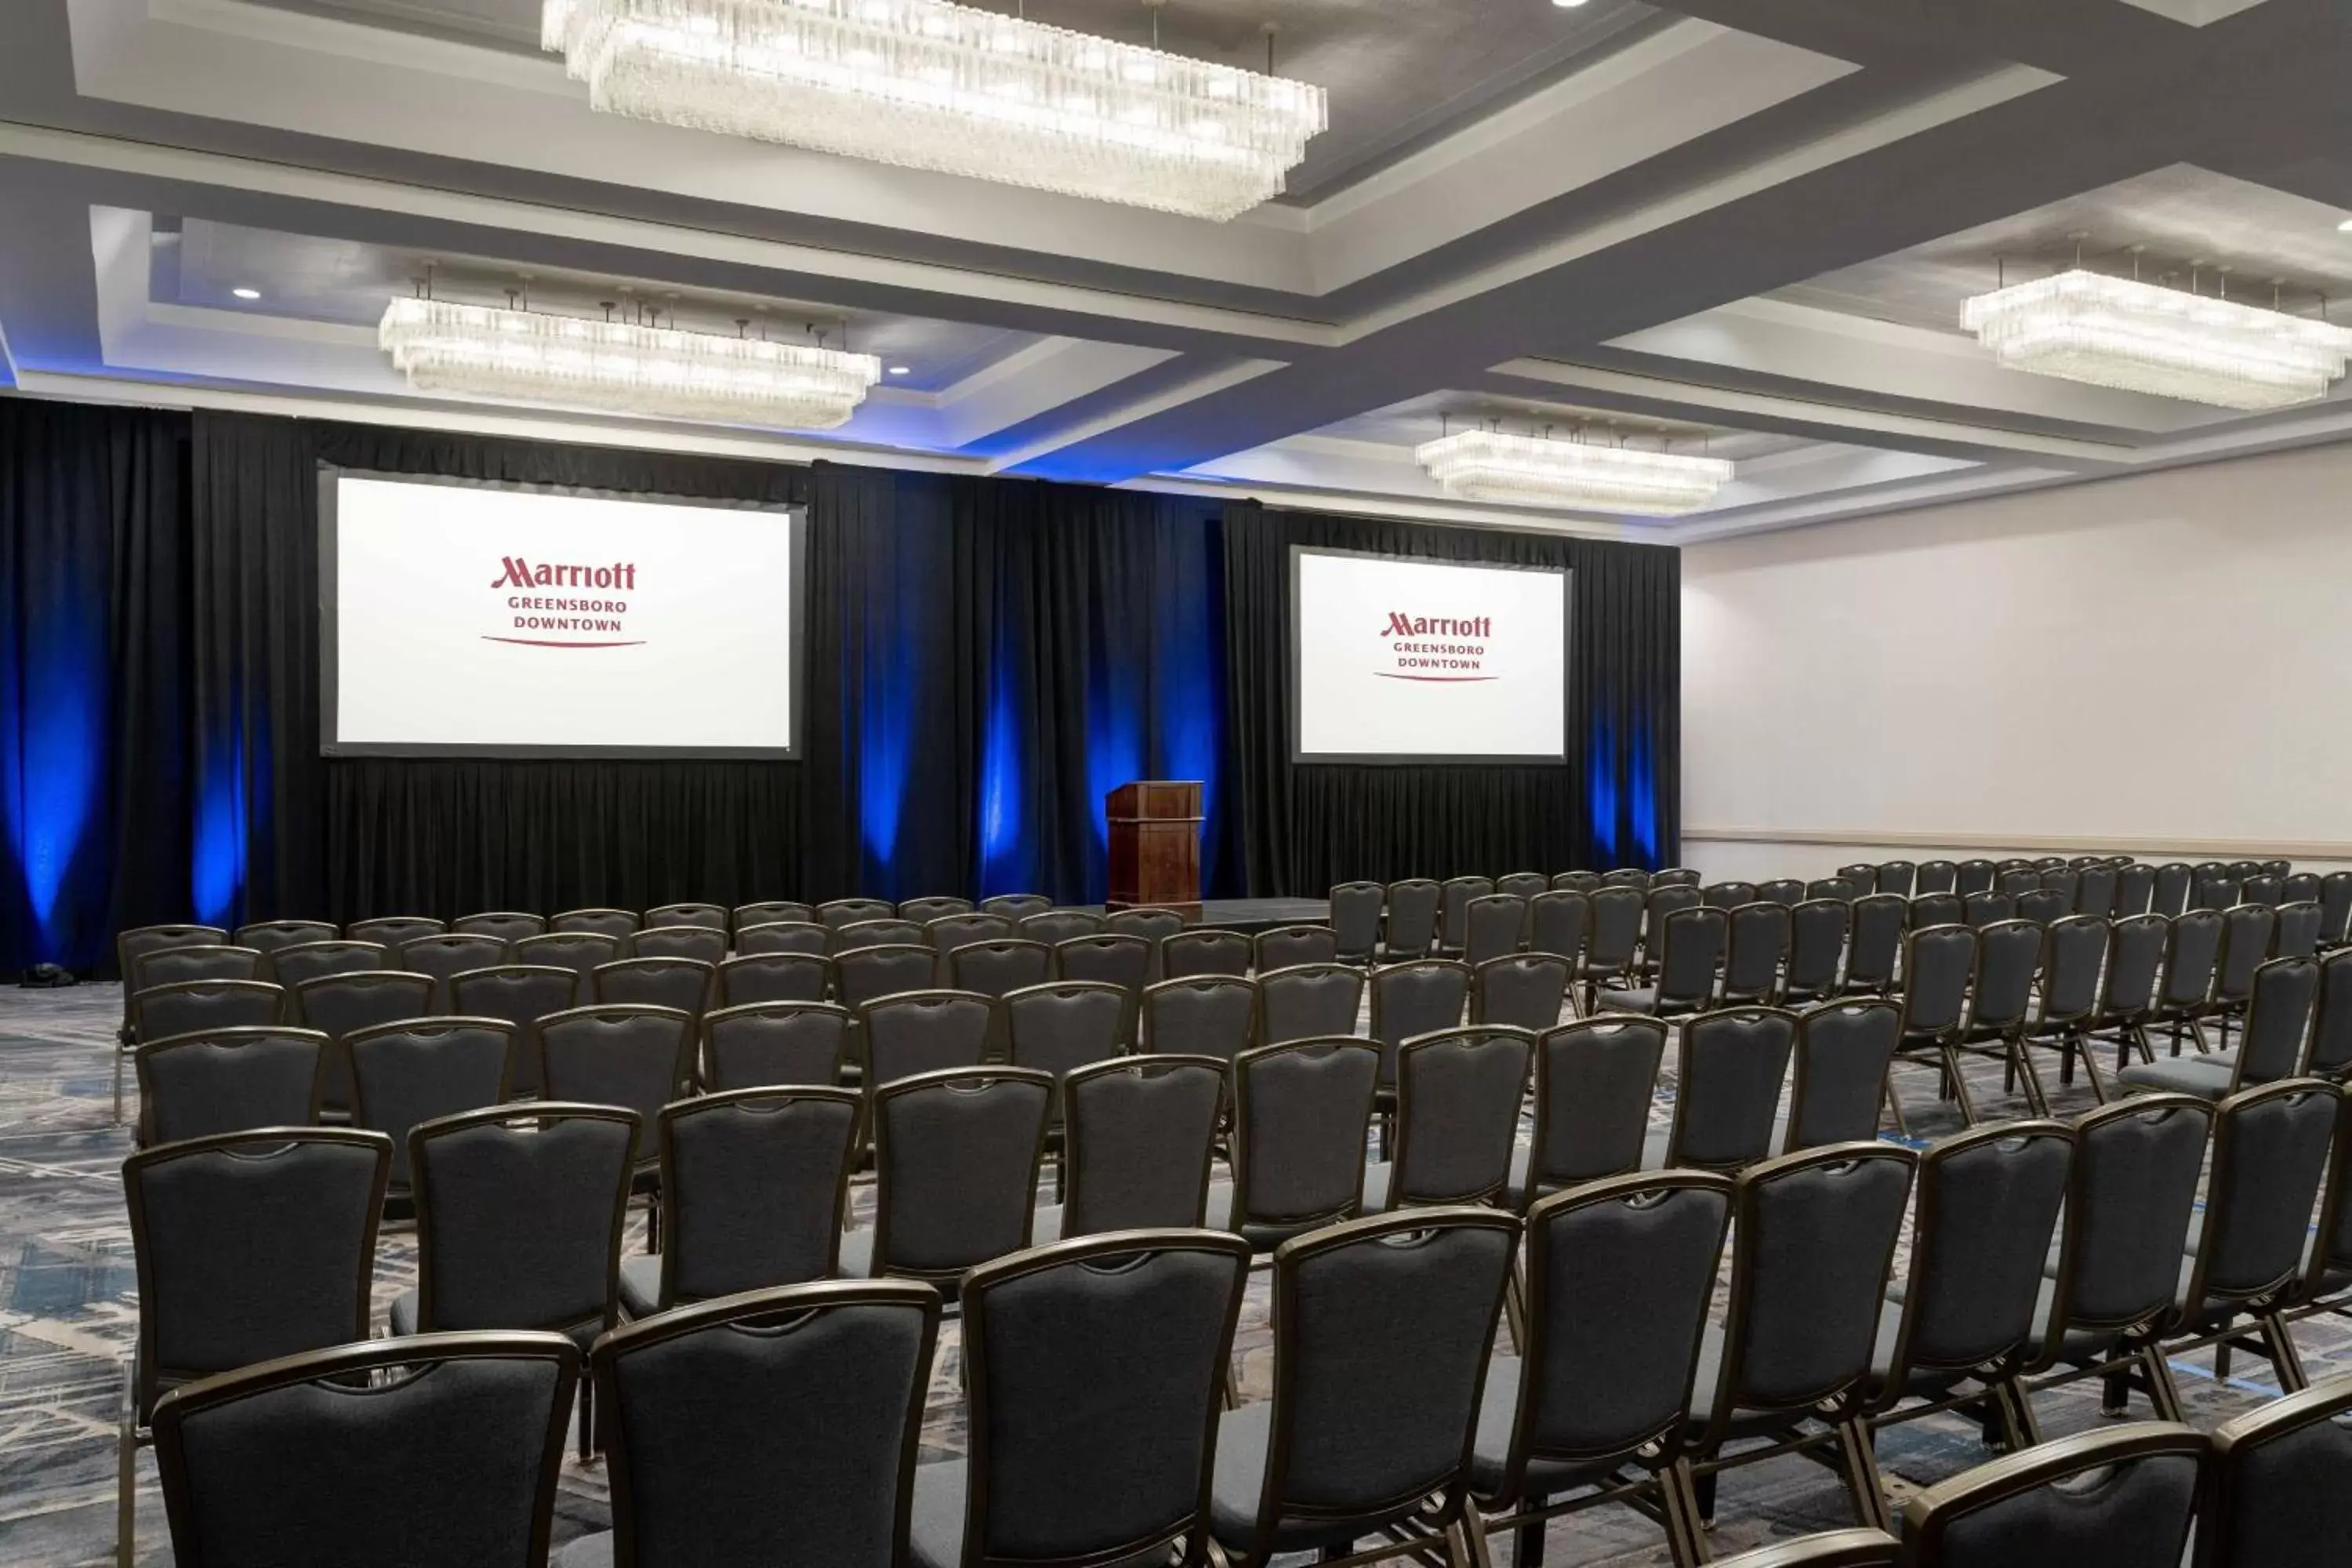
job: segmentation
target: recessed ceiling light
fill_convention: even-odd
[[[239,300],[257,300],[261,296],[259,289],[247,287],[239,287],[232,289],[233,295]]]
[[[2338,225],[2339,232],[2352,233],[2352,219],[2347,219]]]
[[[894,364],[887,367],[887,373],[894,376],[904,376],[911,374],[910,367],[903,364]]]
[[[1552,0],[1555,5],[1563,8],[1570,8],[1581,5],[1587,3],[1587,0]]]

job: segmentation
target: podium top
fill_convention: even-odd
[[[1134,821],[1198,819],[1202,815],[1202,784],[1198,781],[1134,781],[1118,786],[1107,796],[1107,816],[1112,819]]]

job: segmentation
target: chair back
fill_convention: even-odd
[[[1517,952],[1528,926],[1528,900],[1516,895],[1497,893],[1473,899],[1465,911],[1465,939],[1462,952],[1464,961],[1473,965]]]
[[[2118,919],[2150,913],[2158,868],[2143,863],[2133,863],[2117,868],[2112,912]]]
[[[643,927],[648,930],[667,927],[700,927],[719,930],[723,932],[730,929],[730,912],[726,907],[710,903],[682,902],[662,905],[644,911]]]
[[[1161,972],[1167,980],[1200,976],[1247,977],[1251,972],[1253,951],[1250,938],[1234,931],[1202,928],[1189,929],[1162,940],[1160,950]]]
[[[614,1530],[610,1561],[645,1565],[805,1562],[845,1568],[898,1568],[908,1562],[913,1479],[941,1307],[939,1292],[919,1282],[870,1280],[801,1284],[667,1311],[615,1331],[597,1342],[591,1363],[602,1409],[614,1413],[606,1437]],[[824,1412],[822,1420],[777,1420],[777,1412]]]
[[[1155,982],[1164,977],[1161,952],[1163,942],[1185,930],[1184,919],[1176,910],[1163,909],[1129,909],[1112,911],[1106,917],[1105,925],[1107,933],[1141,937],[1150,944],[1150,952],[1146,983]]]
[[[1727,1002],[1769,1000],[1778,989],[1781,967],[1790,950],[1793,923],[1789,907],[1774,902],[1759,900],[1736,907],[1729,912],[1727,942],[1721,980],[1721,998]]]
[[[1226,974],[1202,974],[1161,981],[1146,988],[1141,1000],[1140,1048],[1157,1055],[1208,1055],[1229,1062],[1252,1044],[1258,997],[1255,981]]]
[[[715,1092],[766,1087],[829,1087],[838,1083],[846,1051],[851,1019],[845,1008],[819,1001],[777,1001],[742,1004],[709,1012],[702,1020],[699,1076],[705,1088]]]
[[[578,977],[580,993],[586,992],[589,974],[600,964],[615,961],[622,956],[621,938],[593,931],[556,931],[516,939],[503,962],[519,966],[567,969]]]
[[[971,900],[959,896],[926,896],[900,900],[896,910],[898,918],[928,926],[930,921],[952,915],[974,912],[975,908]]]
[[[1576,890],[1590,894],[1604,885],[1599,873],[1589,870],[1573,870],[1555,874],[1549,882],[1552,890]]]
[[[393,1145],[392,1188],[404,1193],[411,1184],[407,1143],[409,1132],[421,1122],[499,1104],[506,1096],[516,1031],[512,1025],[501,1019],[451,1016],[392,1022],[358,1030],[344,1037],[353,1076],[353,1125],[387,1135]]]
[[[1428,879],[1410,879],[1390,884],[1386,895],[1385,955],[1391,963],[1428,955],[1437,944],[1441,907],[1444,895],[1439,884]]]
[[[1381,1085],[1393,1086],[1397,1049],[1406,1041],[1422,1035],[1459,1026],[1469,997],[1472,974],[1467,965],[1454,960],[1426,959],[1391,965],[1374,971],[1370,983],[1370,1033],[1381,1047]],[[1319,1017],[1326,1026],[1311,1033],[1340,1035],[1354,1033],[1353,1007],[1342,1013],[1337,997]],[[1311,1032],[1301,1027],[1286,1036],[1260,1033],[1266,1043],[1305,1037]]]
[[[1118,986],[1089,981],[1060,981],[1015,990],[1003,999],[1005,1030],[1012,1064],[1047,1072],[1058,1086],[1074,1069],[1120,1056],[1129,994]],[[1060,1119],[1058,1092],[1055,1118]]]
[[[1622,973],[1633,963],[1640,943],[1647,902],[1645,894],[1640,889],[1621,885],[1606,887],[1590,895],[1591,926],[1581,967],[1585,975],[1603,977]]]
[[[790,900],[764,900],[737,906],[731,913],[730,929],[740,936],[755,926],[776,922],[817,923],[814,905]]]
[[[1973,894],[1991,890],[1997,873],[1995,863],[1987,858],[1978,858],[1959,862],[1956,868],[1954,883],[1951,889],[1965,898]]]
[[[1255,1047],[1234,1059],[1232,1225],[1238,1230],[1255,1225],[1306,1226],[1352,1216],[1361,1205],[1365,1131],[1371,1110],[1381,1055],[1370,1040],[1334,1037]]]
[[[701,960],[680,957],[629,958],[596,967],[590,974],[590,995],[595,1005],[635,1004],[668,1007],[698,1018],[705,1009],[715,985],[716,965]]]
[[[2281,903],[2277,908],[2270,951],[2273,957],[2307,957],[2315,955],[2318,950],[2320,931],[2325,912],[2315,901]]]
[[[1989,925],[2016,918],[2016,899],[2011,895],[1995,891],[1980,891],[1963,898],[1960,922],[1980,930]]]
[[[2182,1294],[2182,1327],[2205,1327],[2208,1315],[2282,1306],[2298,1281],[2342,1100],[2336,1087],[2314,1079],[2288,1079],[2234,1094],[2216,1107],[2212,1153],[2195,1262]]]
[[[336,940],[341,933],[331,922],[302,920],[250,922],[238,927],[230,940],[232,945],[268,953],[284,947],[317,942]],[[129,979],[127,969],[123,978]]]
[[[855,1091],[834,1088],[756,1088],[679,1100],[662,1109],[658,1119],[663,1243],[658,1305],[664,1310],[676,1305],[827,1278],[835,1273],[851,1171],[862,1150],[862,1100]]]
[[[1957,894],[1958,868],[1953,861],[1947,859],[1936,859],[1918,864],[1915,877],[1914,896]]]
[[[1758,900],[1775,903],[1792,909],[1806,898],[1805,884],[1800,878],[1770,879],[1757,885]]]
[[[294,1009],[307,1025],[329,1036],[323,1104],[331,1109],[347,1109],[352,1104],[351,1065],[345,1042],[351,1034],[379,1024],[424,1017],[433,1014],[435,983],[425,975],[388,970],[333,973],[303,982],[295,988]]]
[[[142,1423],[166,1387],[369,1335],[371,1279],[381,1209],[391,1166],[391,1150],[383,1135],[342,1128],[283,1128],[201,1137],[136,1152],[123,1163],[122,1173],[139,1294],[134,1405]]]
[[[131,993],[129,1014],[132,1034],[139,1039],[163,1039],[180,1035],[233,1027],[277,1025],[285,1018],[290,999],[280,986],[256,981],[219,980],[190,980]]]
[[[1012,921],[1017,921],[1029,916],[1045,912],[1053,908],[1052,900],[1044,895],[1035,893],[1012,893],[983,898],[978,907],[983,912],[993,913]]]
[[[1107,931],[1068,938],[1054,945],[1053,966],[1055,976],[1062,980],[1108,984],[1127,994],[1130,1015],[1142,988],[1150,982],[1154,948],[1152,941],[1138,934]],[[1131,1017],[1122,1025],[1123,1035],[1131,1034]]]
[[[2318,898],[2323,912],[2319,940],[2323,947],[2332,948],[2345,944],[2352,931],[2352,870],[2340,870],[2323,876]]]
[[[1042,984],[1052,976],[1054,950],[1036,941],[1014,938],[997,941],[969,942],[957,947],[948,955],[949,978],[953,988],[992,997],[1002,997],[1017,989]]]
[[[555,1100],[621,1107],[635,1113],[642,1129],[653,1126],[662,1108],[686,1091],[692,1076],[696,1031],[692,1016],[679,1009],[646,1005],[594,1005],[551,1015],[539,1021],[547,1095]],[[657,1151],[641,1147],[640,1158],[650,1162]]]
[[[1345,962],[1367,963],[1378,950],[1386,890],[1381,883],[1359,880],[1339,884],[1330,889],[1328,898],[1330,925],[1334,934],[1336,956]]]
[[[2030,921],[2011,920],[1982,927],[1978,932],[1977,967],[1969,989],[1967,1033],[1977,1037],[1990,1034],[2007,1037],[2021,1030],[2032,1010],[2034,983],[2041,968],[2045,940],[2045,930]]]
[[[940,956],[929,946],[893,945],[862,949],[841,954],[832,961],[838,1002],[854,1011],[865,1004],[891,995],[933,988]]]
[[[792,953],[822,956],[831,952],[831,932],[820,923],[810,921],[774,921],[740,929],[736,944],[739,955]],[[928,927],[925,941],[929,942]]]
[[[1997,890],[2020,898],[2028,893],[2039,890],[2041,884],[2041,873],[2030,866],[2005,866],[1999,872],[1996,883]]]
[[[2282,900],[2284,879],[2279,876],[2264,873],[2243,879],[2240,888],[2241,902],[2275,907]]]
[[[1503,1203],[1509,1184],[1521,1105],[1527,1092],[1535,1037],[1529,1031],[1496,1026],[1475,1026],[1423,1035],[1405,1043],[1397,1053],[1398,1140],[1386,1198],[1389,1208]]]
[[[1211,1483],[1221,1397],[1252,1254],[1241,1238],[1192,1230],[1148,1230],[1069,1241],[978,1268],[965,1282],[961,1301],[970,1447],[961,1530],[965,1563],[1092,1563],[1148,1560],[1181,1543],[1196,1561],[1208,1536]]]
[[[458,973],[497,965],[505,960],[508,942],[485,933],[452,931],[416,938],[400,945],[394,962],[403,970],[426,975],[435,982],[430,1005],[435,1012],[449,1012],[453,1007],[448,982]]]
[[[1720,1375],[1701,1443],[1712,1448],[1728,1434],[1734,1412],[1853,1407],[1868,1381],[1893,1251],[1907,1208],[1916,1155],[1903,1146],[1871,1142],[1830,1145],[1750,1166],[1737,1181],[1734,1207],[1735,1248]]]
[[[402,944],[424,936],[441,933],[447,929],[445,922],[437,919],[421,916],[387,916],[352,921],[346,928],[346,934],[351,940],[374,942],[395,952]]]
[[[539,1019],[571,1008],[585,986],[580,974],[568,967],[518,962],[453,975],[448,984],[448,1005],[457,1015],[502,1018],[517,1026],[517,1055],[511,1071],[509,1092],[536,1094],[545,1084],[539,1033]],[[520,949],[544,939],[525,939]]]
[[[866,898],[844,898],[826,901],[816,906],[814,913],[818,921],[834,930],[866,921],[892,919],[898,914],[897,907],[888,900]]]
[[[1365,985],[1362,970],[1337,963],[1299,965],[1259,974],[1256,1038],[1263,1044],[1275,1045],[1303,1038],[1354,1034]],[[1457,999],[1466,994],[1466,974]],[[1394,969],[1378,972],[1382,975],[1402,972]]]
[[[423,1123],[411,1131],[411,1164],[417,1213],[417,1328],[422,1332],[470,1329],[526,1328],[568,1331],[583,1342],[616,1321],[618,1265],[625,1204],[638,1152],[639,1120],[634,1111],[615,1106],[545,1101],[471,1111]]]
[[[1724,961],[1728,922],[1726,911],[1717,908],[1702,907],[1674,910],[1665,915],[1655,929],[1659,947],[1654,1002],[1659,1011],[1692,1011],[1706,1006],[1713,994],[1717,973]]]
[[[1540,1035],[1535,1047],[1535,1134],[1523,1202],[1562,1187],[1638,1169],[1642,1163],[1653,1100],[1667,1035],[1666,1026],[1653,1018],[1621,1015],[1582,1019]]]
[[[1529,952],[1557,957],[1574,968],[1582,962],[1592,926],[1592,906],[1590,895],[1576,890],[1558,889],[1538,895],[1529,903]]]
[[[1623,886],[1634,888],[1645,893],[1654,885],[1664,885],[1664,879],[1654,882],[1650,872],[1641,868],[1618,868],[1602,874],[1602,883],[1606,886]],[[1695,887],[1698,885],[1696,875],[1683,875],[1670,879],[1675,884]]]
[[[1493,895],[1496,889],[1490,879],[1475,876],[1458,876],[1445,879],[1442,886],[1441,946],[1446,952],[1458,953],[1464,950],[1467,935],[1467,910],[1470,903],[1480,898]]]
[[[2192,879],[2192,868],[2185,863],[2173,862],[2156,867],[2151,882],[2149,911],[2175,918],[2187,909]]]
[[[2016,917],[2047,926],[2070,915],[2072,911],[2072,898],[2067,892],[2047,887],[2042,887],[2016,894]]]
[[[1882,990],[1892,982],[1905,936],[1908,910],[1905,900],[1893,894],[1874,893],[1857,898],[1853,902],[1845,984],[1847,989]]]
[[[2143,1568],[2182,1562],[2203,1480],[2210,1440],[2189,1427],[2161,1422],[2113,1426],[2044,1443],[1969,1471],[1914,1496],[1903,1508],[1904,1563],[1911,1568]]]
[[[2065,1327],[2107,1331],[2148,1331],[2166,1323],[2173,1310],[2212,1115],[2211,1106],[2189,1095],[2156,1092],[2105,1107],[2078,1119],[2051,1327],[2045,1333],[2045,1359],[2060,1345]]]
[[[616,909],[594,907],[560,912],[551,917],[548,928],[551,933],[580,932],[603,935],[617,940],[625,939],[638,929],[640,922],[636,912]]]
[[[2078,874],[2074,906],[2075,913],[2112,918],[2115,912],[2118,877],[2117,869],[2109,864],[2084,868]]]
[[[2170,919],[2158,1002],[2159,1010],[2169,1016],[2200,1008],[2212,990],[2221,936],[2221,916],[2208,909],[2194,909]]]
[[[721,1008],[769,1002],[813,1002],[824,1000],[833,986],[833,970],[829,960],[815,953],[785,952],[763,952],[741,954],[721,963],[714,973],[712,1005]]]
[[[142,1147],[267,1127],[305,1127],[318,1121],[327,1038],[320,1032],[277,1026],[247,1026],[194,1032],[142,1042],[133,1059],[139,1095],[138,1142]]]
[[[539,914],[521,911],[482,911],[459,917],[450,923],[450,931],[454,934],[482,935],[507,945],[528,937],[543,933],[547,929],[547,920]]]
[[[2136,1020],[2145,1016],[2153,1006],[2170,923],[2164,916],[2143,913],[2122,917],[2112,923],[2096,1016],[2103,1020]]]
[[[728,955],[729,937],[723,929],[702,926],[670,925],[640,930],[622,939],[621,955],[625,958],[671,957],[695,959],[715,966]]]
[[[1103,917],[1084,911],[1072,910],[1050,910],[1043,913],[1024,917],[1016,922],[1015,934],[1024,939],[1040,942],[1049,947],[1072,939],[1099,934],[1104,931]]]
[[[1626,1455],[1679,1430],[1685,1418],[1730,1215],[1732,1183],[1724,1176],[1687,1170],[1614,1177],[1542,1199],[1527,1215],[1527,1342],[1522,1350],[1511,1434],[1496,1496],[1519,1498],[1529,1464],[1580,1465]]]
[[[1889,1069],[1900,1040],[1902,1023],[1900,1007],[1883,997],[1828,1003],[1800,1015],[1793,1050],[1794,1072],[1786,1152],[1874,1138],[1877,1132]]]
[[[1841,876],[1812,880],[1807,883],[1804,896],[1807,900],[1832,899],[1850,904],[1863,893],[1852,880]]]
[[[2043,869],[2041,879],[2041,890],[2057,895],[2063,901],[2062,914],[2074,912],[2079,890],[2081,872],[2069,866]]]
[[[1560,1023],[1572,968],[1571,960],[1542,952],[1531,952],[1488,959],[1473,969],[1468,1020],[1473,1024],[1508,1026],[1541,1034]]]
[[[259,980],[264,954],[258,950],[224,944],[175,946],[138,953],[124,984],[135,992],[178,983],[201,980]]]
[[[155,1413],[156,1457],[178,1563],[324,1563],[381,1568],[415,1562],[534,1564],[546,1563],[567,1417],[577,1388],[581,1351],[553,1334],[475,1333],[416,1336],[336,1346],[251,1367],[173,1394]]]
[[[2317,962],[2307,957],[2274,959],[2260,966],[2254,976],[2242,1041],[2235,1056],[2231,1091],[2293,1077],[2302,1062],[2321,974]]]
[[[872,1096],[877,1194],[872,1256],[874,1275],[899,1275],[947,1283],[976,1265],[1030,1246],[1041,1152],[1055,1086],[1049,1076],[1020,1068],[936,1071],[882,1084]]]
[[[923,923],[898,917],[855,921],[830,929],[827,951],[835,954],[866,947],[921,944],[927,942],[927,927]]]
[[[2221,1425],[2210,1433],[2213,1459],[2197,1522],[2198,1568],[2327,1568],[2342,1542],[2341,1501],[2352,1484],[2352,1379],[2339,1375],[2273,1400]]]
[[[1727,911],[1756,900],[1757,891],[1755,885],[1745,881],[1728,880],[1706,886],[1701,890],[1701,905]]]
[[[2268,958],[2277,912],[2267,905],[2242,904],[2223,911],[2221,950],[2211,1001],[2218,1005],[2243,1003],[2250,997],[2255,972]]]
[[[1880,863],[1875,869],[1874,890],[1882,893],[1892,893],[1907,899],[1915,892],[1916,868],[1913,863],[1899,859]]]
[[[1210,1056],[1155,1056],[1096,1062],[1063,1079],[1065,1191],[1060,1235],[1063,1239],[1116,1230],[1201,1226],[1204,1219],[1215,1135],[1226,1092],[1229,1060]]]
[[[391,964],[391,951],[378,943],[337,940],[292,944],[268,952],[260,976],[288,989],[289,1005],[296,1003],[295,990],[303,981],[327,974],[386,969]]]
[[[1251,1562],[1271,1562],[1276,1531],[1286,1521],[1358,1521],[1363,1534],[1419,1510],[1425,1498],[1439,1496],[1435,1517],[1445,1521],[1462,1509],[1482,1386],[1519,1228],[1517,1216],[1485,1208],[1439,1208],[1359,1219],[1286,1242],[1276,1253],[1274,1280],[1276,1337],[1273,1405]],[[1348,1393],[1377,1385],[1383,1397],[1369,1403]]]
[[[1677,1082],[1666,1159],[1667,1167],[1735,1172],[1770,1156],[1774,1120],[1800,1021],[1785,1009],[1742,1005],[1702,1014],[1683,1025],[1677,1052]]]
[[[1957,924],[1964,921],[1966,903],[1956,895],[1946,893],[1916,895],[1908,903],[1908,923],[1911,929],[1916,930],[1941,924]]]
[[[997,998],[962,990],[924,990],[899,993],[860,1005],[855,1012],[864,1044],[867,1084],[879,1087],[898,1079],[979,1067],[999,1036]]]
[[[958,948],[969,942],[1005,941],[1015,937],[1014,920],[994,912],[976,911],[938,917],[925,924],[926,941],[944,961]]]
[[[1789,1000],[1808,1000],[1831,994],[1838,986],[1853,907],[1848,900],[1832,897],[1810,897],[1790,910],[1790,949],[1781,994]]]
[[[1964,925],[1948,924],[1911,931],[1905,938],[1902,1003],[1905,1038],[1939,1041],[1955,1035],[1962,1022],[1969,984],[1976,967],[1979,932]]]
[[[2352,1068],[2352,948],[2330,952],[2322,961],[2319,994],[2307,1051],[2299,1071],[2335,1079],[2343,1078]]]
[[[2074,1143],[2072,1130],[2053,1121],[2025,1121],[1965,1131],[1931,1146],[1920,1162],[1918,1208],[1901,1318],[1879,1406],[1889,1409],[1901,1398],[1914,1372],[1958,1373],[1992,1366],[2014,1372],[2038,1328],[2034,1311],[2043,1286],[2043,1268],[2064,1201]]]

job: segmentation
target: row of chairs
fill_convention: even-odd
[[[1510,1212],[1448,1205],[1307,1227],[1274,1245],[1275,1397],[1219,1415],[1242,1279],[1265,1239],[1205,1232],[1205,1138],[1187,1227],[1131,1229],[1029,1249],[1016,1224],[1002,1254],[957,1273],[972,1456],[949,1502],[926,1509],[915,1477],[915,1562],[965,1564],[1014,1556],[1116,1562],[1208,1531],[1237,1563],[1304,1549],[1339,1553],[1394,1525],[1479,1560],[1486,1530],[1516,1530],[1520,1563],[1538,1563],[1545,1521],[1603,1501],[1631,1501],[1664,1523],[1677,1563],[1696,1562],[1722,1470],[1793,1450],[1831,1449],[1862,1524],[1892,1525],[1871,1452],[1875,1427],[1965,1406],[2044,1467],[2030,1393],[2079,1376],[2137,1381],[2164,1418],[2179,1418],[2166,1357],[2219,1343],[2250,1321],[2291,1392],[2304,1385],[2282,1315],[2335,1305],[2351,1281],[2342,1100],[2329,1084],[2270,1085],[2214,1107],[2181,1096],[1959,1135],[1919,1155],[1889,1143],[1838,1143],[1724,1174],[1676,1170],[1590,1183],[1538,1201],[1527,1214],[1524,1301],[1507,1312],[1522,1224]],[[125,1422],[125,1461],[152,1418],[175,1534],[196,1526],[179,1446],[197,1414],[257,1394],[435,1357],[437,1332],[558,1329],[540,1353],[593,1363],[608,1416],[619,1531],[651,1530],[689,1561],[716,1560],[710,1510],[675,1506],[684,1477],[743,1487],[825,1469],[816,1458],[887,1414],[918,1422],[945,1268],[905,1268],[878,1238],[868,1267],[928,1284],[824,1285],[690,1304],[674,1290],[631,1327],[618,1328],[619,1209],[635,1158],[636,1118],[608,1108],[553,1106],[450,1119],[411,1134],[425,1191],[418,1289],[394,1310],[394,1342],[163,1390],[213,1368],[164,1364],[165,1349],[215,1349],[233,1364],[365,1337],[375,1207],[391,1163],[381,1134],[293,1129],[146,1152],[126,1165],[142,1300],[140,1376]],[[761,1290],[828,1270],[855,1100],[815,1089],[666,1114],[676,1272],[767,1249],[746,1288]],[[1029,1141],[1026,1212],[1046,1084],[1011,1071],[964,1094],[1009,1094],[982,1118],[938,1084],[898,1088],[931,1104],[895,1158],[932,1161]],[[287,1399],[214,1427],[302,1469],[307,1400]],[[831,1300],[899,1303],[920,1322],[911,1336],[806,1331]],[[840,1527],[836,1506],[771,1501],[747,1515],[804,1543]],[[205,1518],[230,1536],[292,1510],[281,1489],[240,1490]],[[1110,1064],[1138,1128],[1159,1121],[1142,1089],[1166,1064]],[[649,1424],[625,1367],[640,1363],[682,1404]],[[771,1408],[785,1363],[844,1381]],[[2193,1247],[2189,1236],[2209,1127],[2214,1128],[2214,1182]],[[1708,1321],[1727,1229],[1737,1236],[1724,1327]],[[1915,1252],[1903,1282],[1889,1268],[1916,1188]],[[542,1443],[561,1429],[569,1385],[533,1406]],[[2317,1260],[2303,1264],[2303,1234],[2326,1175]],[[868,1493],[905,1467],[859,1462],[851,1468]],[[642,1484],[630,1468],[658,1453],[672,1484]],[[974,1215],[913,1227],[940,1246]],[[941,1135],[952,1119],[991,1125],[978,1142]],[[1517,1355],[1487,1359],[1501,1312]],[[1186,1484],[1140,1485],[1169,1457]],[[387,1434],[340,1433],[384,1459]],[[777,1238],[803,1243],[798,1262],[778,1262]],[[622,1500],[668,1499],[650,1518]]]

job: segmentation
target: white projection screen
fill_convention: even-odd
[[[1292,547],[1291,630],[1293,755],[1296,762],[1541,762],[1566,760],[1569,573]]]
[[[797,510],[320,470],[321,750],[327,755],[785,758],[798,754],[803,513]]]

